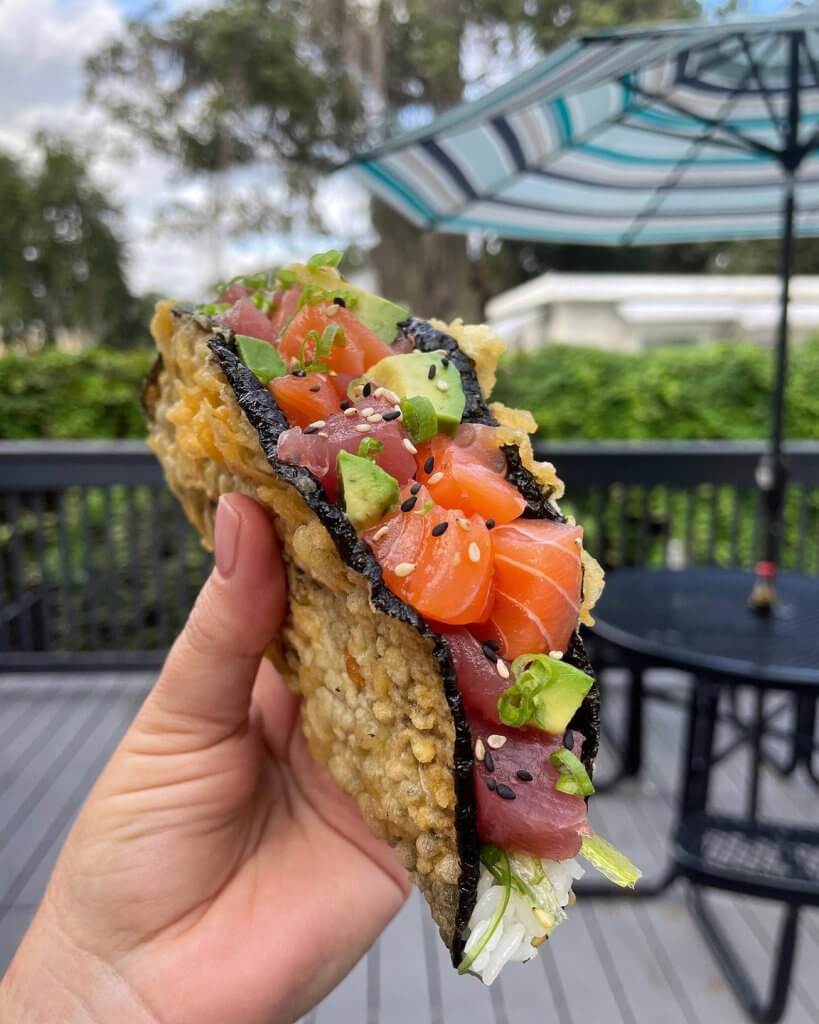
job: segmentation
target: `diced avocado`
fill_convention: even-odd
[[[537,723],[546,733],[562,735],[586,696],[592,684],[592,677],[564,662],[553,660],[551,679],[543,692],[543,698],[538,707]]]
[[[516,681],[499,696],[497,704],[500,721],[512,727],[534,726],[550,734],[562,735],[593,684],[591,676],[558,659],[542,654],[520,655],[511,666]]]
[[[240,358],[244,364],[265,386],[271,378],[286,375],[288,370],[275,347],[271,342],[240,334],[236,338],[236,343]]]
[[[367,375],[372,381],[392,391],[400,398],[419,396],[427,398],[432,405],[437,416],[439,429],[447,433],[453,433],[461,421],[465,406],[465,397],[459,371],[450,361],[445,364],[441,355],[416,351],[411,353],[389,356],[369,368]]]
[[[395,340],[398,330],[397,323],[408,318],[409,312],[406,308],[379,296],[363,291],[357,291],[357,302],[354,308],[354,315],[367,327],[382,339],[386,344],[392,344]]]
[[[343,450],[338,453],[337,464],[338,478],[346,515],[356,530],[361,530],[377,524],[388,510],[398,503],[399,490],[397,481],[369,458],[357,456]]]

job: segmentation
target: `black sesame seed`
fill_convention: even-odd
[[[447,530],[449,525],[448,521],[444,520],[432,528],[431,532],[432,536],[439,537],[443,535]]]
[[[494,528],[496,524],[495,520],[492,518],[490,518],[485,521],[486,528],[490,530]]]
[[[338,296],[333,299],[333,303],[338,306],[342,308],[346,308],[346,302],[342,297]]]
[[[486,749],[484,759],[484,764],[488,772],[494,772],[495,766],[493,757],[490,750]]]
[[[340,410],[344,411],[351,407],[352,403],[348,400],[343,400],[340,404]]]
[[[368,381],[363,388],[362,393],[364,397],[369,397],[372,392],[372,384]]]
[[[302,369],[297,369],[292,371],[291,370],[292,375],[296,377],[306,377],[306,371]]]
[[[421,484],[417,482],[412,484],[410,488],[410,493],[413,495],[417,495],[421,488]]]
[[[431,474],[434,468],[435,461],[434,456],[430,455],[426,460],[423,465],[424,473]]]
[[[495,640],[491,639],[486,641],[484,645],[490,648],[494,651],[498,651],[499,643]]]
[[[572,729],[566,729],[563,739],[563,745],[567,750],[572,750],[574,746],[574,737]]]
[[[428,374],[428,379],[431,380],[436,376],[437,368],[435,364],[433,364],[429,367]]]
[[[518,769],[516,772],[516,777],[521,781],[528,782],[533,781],[533,777],[531,773],[524,769]]]
[[[493,663],[497,663],[498,659],[498,654],[490,644],[489,642],[482,644],[482,650],[485,656]]]
[[[442,357],[442,358],[441,362],[443,367],[446,368],[449,366],[449,359],[446,357]]]
[[[513,800],[516,798],[516,794],[512,788],[504,783],[497,784],[497,794],[502,798],[506,800]]]
[[[311,386],[308,390],[311,392],[316,393],[320,392],[321,388],[319,384]]]
[[[309,426],[302,432],[306,435],[314,434],[318,432],[319,428],[315,426]]]
[[[401,411],[398,409],[394,409],[383,414],[382,419],[387,422],[397,419],[401,416]]]
[[[491,791],[495,791],[497,788],[497,783],[494,778],[490,778],[486,780],[487,788]]]
[[[412,496],[403,502],[400,507],[402,512],[410,512],[414,507],[417,502],[417,496]]]

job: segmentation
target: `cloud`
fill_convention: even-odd
[[[366,197],[359,187],[342,176],[334,178],[320,191],[319,206],[327,220],[330,237],[301,234],[254,233],[239,239],[175,235],[155,230],[160,210],[175,201],[207,202],[209,185],[202,177],[183,177],[171,163],[132,144],[123,130],[107,124],[100,112],[89,108],[84,99],[84,60],[123,28],[126,16],[142,14],[148,5],[135,0],[0,0],[0,65],[8,70],[0,94],[0,147],[27,158],[31,138],[39,129],[63,133],[83,145],[92,155],[93,177],[122,210],[129,282],[135,292],[155,291],[187,299],[202,297],[215,276],[240,273],[350,239],[365,240],[370,236]],[[241,187],[268,188],[273,175],[271,168],[259,167],[230,176]],[[171,0],[170,11],[202,5],[202,0]],[[125,161],[120,153],[127,142],[130,153]]]

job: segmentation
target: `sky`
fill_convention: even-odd
[[[83,60],[121,30],[126,18],[150,9],[147,0],[0,0],[0,66],[8,69],[0,95],[0,147],[27,158],[29,140],[36,130],[56,130],[93,151],[92,176],[124,211],[123,232],[126,244],[128,278],[134,292],[155,291],[181,299],[199,299],[216,276],[252,270],[290,258],[299,258],[350,236],[365,241],[369,236],[366,195],[347,176],[333,176],[319,199],[331,232],[330,237],[283,237],[268,233],[225,242],[219,251],[219,260],[201,237],[185,238],[156,230],[158,211],[172,201],[200,202],[208,195],[202,179],[180,177],[173,166],[150,152],[131,150],[125,160],[115,132],[103,129],[102,115],[89,107],[84,98]],[[772,13],[789,5],[779,0],[747,0],[742,6],[745,13]],[[204,0],[165,0],[164,7],[171,11],[203,4]],[[254,183],[253,175],[264,177],[265,171],[257,169],[234,182],[239,187]],[[719,0],[705,0],[711,8]]]
[[[173,201],[202,202],[207,196],[207,185],[201,178],[181,177],[171,163],[147,151],[134,150],[131,142],[103,123],[103,116],[84,100],[83,60],[120,31],[127,15],[139,14],[149,6],[141,0],[0,0],[0,66],[14,70],[0,91],[0,148],[28,159],[30,137],[38,130],[56,131],[76,141],[92,153],[92,177],[122,210],[129,283],[136,294],[152,291],[182,299],[203,298],[208,284],[220,276],[250,271],[288,259],[300,258],[342,240],[344,233],[366,239],[369,229],[366,195],[345,176],[327,184],[322,203],[332,235],[285,238],[270,235],[225,241],[218,266],[206,241],[199,237],[183,238],[156,229],[159,211]],[[189,8],[202,0],[166,0],[166,10]],[[249,183],[247,173],[234,183],[240,187]]]

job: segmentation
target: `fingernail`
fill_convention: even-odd
[[[216,566],[221,576],[226,578],[231,576],[235,568],[236,563],[241,522],[241,516],[231,503],[229,497],[221,496],[218,503],[215,523],[214,550]]]

